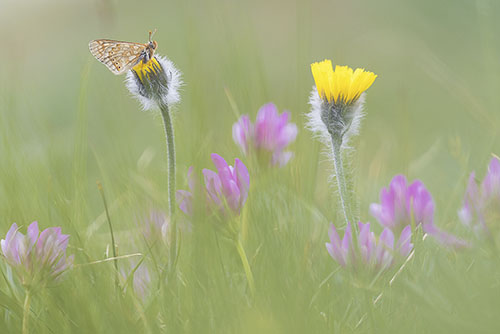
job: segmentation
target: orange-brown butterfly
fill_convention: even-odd
[[[149,31],[149,42],[145,44],[104,39],[99,39],[89,42],[89,47],[90,51],[95,58],[108,67],[114,75],[122,74],[131,69],[141,61],[145,63],[149,62],[158,46],[157,42],[151,39],[154,32]]]

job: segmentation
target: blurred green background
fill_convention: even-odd
[[[124,76],[116,77],[89,54],[88,41],[105,38],[146,43],[148,30],[157,29],[158,53],[169,57],[183,73],[182,101],[175,109],[178,189],[187,189],[185,177],[188,167],[213,168],[209,154],[216,151],[230,162],[242,155],[232,140],[231,127],[240,114],[249,114],[253,120],[260,105],[273,101],[280,110],[289,110],[299,129],[292,162],[266,179],[262,191],[254,187],[248,203],[250,224],[270,225],[250,235],[246,247],[261,285],[262,298],[253,304],[232,285],[226,286],[221,277],[212,279],[220,285],[212,291],[191,288],[197,274],[184,273],[178,299],[157,301],[149,308],[177,314],[176,328],[151,316],[152,331],[243,332],[367,331],[369,327],[357,326],[355,294],[340,278],[325,293],[318,286],[337,266],[324,250],[328,222],[335,222],[339,216],[334,192],[326,181],[332,166],[321,153],[322,147],[303,126],[313,81],[309,63],[329,58],[336,64],[367,68],[379,76],[368,93],[361,135],[354,141],[353,170],[361,220],[373,221],[368,212],[369,204],[378,200],[379,191],[398,172],[423,181],[432,193],[437,206],[437,225],[465,237],[468,233],[457,221],[456,211],[460,206],[468,173],[475,169],[482,177],[492,153],[499,153],[500,57],[500,2],[487,0],[271,1],[48,1],[0,1],[0,232],[3,236],[13,222],[24,225],[37,219],[42,227],[63,226],[79,264],[105,258],[109,240],[96,180],[103,183],[119,238],[119,253],[136,252],[126,233],[135,226],[134,216],[148,205],[167,209],[167,180],[164,135],[159,115],[141,110],[124,86]],[[454,268],[457,255],[445,253],[432,244],[426,253],[435,262],[429,267],[422,259],[407,280],[427,298],[408,296],[383,306],[376,318],[384,331],[403,332],[399,326],[416,331],[441,329],[470,330],[474,323],[487,332],[496,321],[488,315],[442,307],[444,316],[425,307],[465,303],[468,285],[449,290],[449,296],[432,299],[440,289],[450,288],[432,268],[439,268],[452,278],[456,268],[467,268],[475,255],[469,254]],[[75,269],[44,309],[41,297],[38,302],[39,332],[140,331],[127,317],[126,304],[114,301],[113,279],[103,283],[112,272],[111,264],[89,269]],[[4,331],[15,331],[20,320],[4,309],[0,324]],[[183,241],[180,270],[192,267],[189,239]],[[478,281],[486,297],[500,288]],[[499,277],[486,269],[472,275]],[[488,302],[480,298],[477,305],[468,300],[473,310]],[[287,231],[274,235],[274,225]],[[393,326],[383,321],[387,317],[395,318]],[[242,273],[236,260],[232,270]]]

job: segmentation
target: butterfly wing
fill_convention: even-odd
[[[117,41],[104,39],[100,39],[98,40],[94,40],[89,43],[89,47],[90,51],[94,57],[109,68],[113,74],[118,75],[123,73],[129,70],[139,62],[142,53],[146,47],[146,44]]]

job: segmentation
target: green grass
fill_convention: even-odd
[[[500,265],[497,253],[484,244],[460,253],[444,249],[427,237],[391,285],[397,266],[374,281],[347,273],[330,258],[325,247],[329,222],[344,225],[333,187],[327,183],[332,166],[321,153],[322,147],[304,127],[312,81],[309,63],[330,57],[335,63],[365,68],[380,75],[367,95],[367,114],[356,142],[352,173],[362,221],[371,221],[378,234],[382,230],[368,212],[369,203],[378,201],[379,190],[397,173],[405,173],[409,179],[421,179],[432,193],[437,207],[436,225],[471,241],[473,234],[459,223],[457,216],[469,173],[475,169],[482,178],[492,153],[499,153],[500,51],[496,36],[500,26],[500,7],[495,1],[355,1],[250,1],[114,2],[101,0],[90,2],[3,2],[0,7],[0,135],[0,235],[4,236],[13,221],[25,227],[36,219],[42,228],[58,226],[71,235],[69,251],[75,255],[75,267],[62,282],[33,296],[31,323],[33,333],[136,333],[140,332],[199,333],[352,333],[374,332],[389,333],[497,333],[500,304]],[[168,56],[183,73],[184,85],[175,115],[178,189],[187,189],[186,175],[188,166],[213,169],[209,154],[215,151],[232,164],[236,156],[248,163],[232,140],[231,127],[240,114],[248,113],[253,120],[260,105],[273,100],[281,110],[289,109],[300,133],[292,147],[296,157],[283,169],[257,172],[250,168],[251,191],[243,213],[247,229],[243,243],[256,281],[255,297],[249,292],[244,271],[234,245],[219,235],[201,218],[182,230],[177,277],[165,279],[162,273],[169,255],[159,247],[149,250],[137,231],[136,218],[154,207],[167,211],[167,169],[162,124],[159,114],[140,112],[139,104],[130,97],[121,77],[116,77],[89,55],[87,44],[90,39],[103,38],[146,42],[148,30],[156,28],[160,54]],[[103,183],[120,256],[141,253],[138,257],[117,260],[120,270],[128,270],[141,259],[152,268],[153,292],[145,301],[135,298],[130,285],[123,292],[116,289],[113,261],[88,264],[111,256],[109,230],[96,181]],[[20,332],[24,291],[4,261],[0,261],[0,332]]]

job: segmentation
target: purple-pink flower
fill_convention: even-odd
[[[233,126],[232,132],[234,141],[241,149],[246,156],[254,152],[259,156],[265,156],[272,165],[285,166],[293,155],[292,152],[285,152],[284,149],[297,138],[297,127],[294,123],[290,123],[290,114],[287,110],[280,115],[277,108],[273,103],[269,103],[262,106],[258,112],[255,124],[252,123],[247,115],[242,116]]]
[[[459,211],[458,215],[463,224],[478,232],[488,233],[491,228],[491,223],[498,220],[500,216],[500,161],[496,158],[492,158],[488,167],[487,173],[479,187],[476,181],[474,172],[471,173],[463,202],[463,206]]]
[[[424,232],[434,237],[443,244],[455,247],[463,247],[467,245],[464,241],[437,228],[434,223],[434,216],[435,206],[431,195],[422,182],[417,179],[409,185],[404,175],[397,175],[392,180],[388,188],[383,188],[380,194],[380,204],[374,203],[370,205],[370,212],[382,226],[390,229],[396,234],[400,233],[405,227],[411,225],[413,221],[416,226],[421,225]]]
[[[34,285],[47,283],[52,280],[57,281],[66,270],[70,268],[73,264],[74,259],[73,255],[66,257],[66,250],[69,239],[69,235],[61,234],[61,227],[53,227],[45,229],[40,233],[36,220],[28,226],[27,235],[21,233],[18,226],[14,223],[9,230],[5,238],[0,243],[2,252],[7,262],[18,274],[21,280],[24,285]]]
[[[214,153],[211,156],[213,162],[216,167],[217,172],[207,169],[203,169],[207,205],[211,211],[223,214],[228,211],[227,209],[234,214],[238,215],[246,201],[248,194],[250,183],[250,179],[248,171],[246,167],[239,159],[235,159],[234,167],[229,165],[222,157]],[[177,199],[180,209],[187,214],[193,215],[193,202],[195,190],[195,183],[193,177],[193,168],[190,167],[188,173],[188,182],[190,191],[181,190],[177,191]]]
[[[396,244],[394,234],[389,228],[385,228],[378,239],[373,232],[370,231],[370,223],[365,223],[358,222],[359,233],[356,238],[357,244],[353,243],[351,224],[347,225],[343,238],[341,240],[334,225],[332,223],[329,232],[330,243],[326,243],[326,247],[331,257],[337,261],[342,267],[359,268],[364,268],[377,271],[387,269],[394,262],[394,258],[400,256],[403,258],[408,256],[413,247],[411,240],[411,227],[408,226],[403,229]]]

